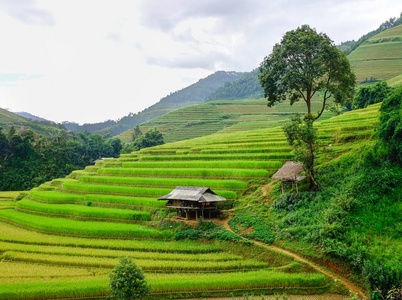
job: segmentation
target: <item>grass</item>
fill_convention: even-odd
[[[33,231],[18,227],[13,226],[4,222],[0,222],[0,240],[7,242],[24,244],[29,245],[38,245],[61,246],[100,249],[107,249],[133,251],[168,253],[190,253],[194,254],[203,253],[214,253],[221,252],[222,250],[221,246],[213,244],[202,244],[195,241],[175,241],[146,239],[136,240],[132,239],[130,240],[108,239],[74,237],[59,235],[51,235]]]
[[[243,181],[235,180],[222,180],[202,179],[182,178],[184,179],[170,178],[146,177],[129,177],[107,176],[81,176],[79,180],[83,182],[96,183],[119,184],[125,185],[146,186],[173,187],[181,185],[186,186],[207,186],[212,188],[216,188],[239,189],[247,187],[247,183]]]
[[[84,197],[83,195],[71,194],[63,193],[56,191],[31,191],[30,194],[31,197],[38,200],[57,203],[59,202],[62,203],[73,203],[80,202],[84,201]]]
[[[90,184],[78,182],[79,183],[67,183],[63,184],[63,190],[69,191],[82,192],[105,194],[118,194],[122,195],[145,196],[151,196],[160,197],[171,192],[172,189],[164,188],[133,187],[129,186],[119,186],[95,184]],[[236,197],[236,193],[232,191],[220,190],[216,192],[217,194],[226,198],[235,199]]]
[[[165,161],[172,160],[176,161],[187,160],[195,160],[212,161],[216,159],[219,160],[236,160],[234,159],[243,160],[262,160],[266,159],[267,160],[272,159],[276,160],[277,159],[290,159],[294,155],[288,152],[286,153],[253,153],[231,154],[218,154],[210,155],[212,154],[180,155],[171,156],[165,155],[159,155],[157,156],[149,155],[141,157],[141,161]]]
[[[242,256],[222,252],[216,253],[197,253],[193,254],[172,252],[166,253],[143,251],[117,250],[109,249],[86,248],[78,247],[54,246],[56,245],[47,246],[49,245],[30,245],[6,242],[0,242],[0,251],[5,252],[9,251],[16,252],[43,254],[48,254],[70,256],[109,258],[116,258],[129,256],[135,259],[150,260],[160,261],[161,260],[170,260],[181,261],[182,263],[194,261],[202,262],[203,261],[234,261],[243,260]]]
[[[99,203],[104,204],[106,203],[122,205],[136,206],[157,207],[165,207],[165,201],[159,201],[155,198],[139,197],[132,197],[124,196],[108,195],[88,194],[84,196],[85,201],[90,201],[94,203]]]
[[[140,176],[144,175],[148,176],[171,177],[191,177],[214,178],[269,178],[269,172],[265,170],[261,169],[224,169],[192,168],[121,168],[117,169],[111,168],[107,168],[100,170],[101,174],[136,176]],[[218,191],[218,194],[223,192],[222,191]],[[231,198],[235,197],[234,193]]]
[[[212,272],[242,270],[254,270],[268,267],[266,263],[254,260],[250,260],[206,261],[199,262],[195,261],[169,260],[170,259],[158,260],[143,258],[136,258],[134,262],[145,271],[172,272]],[[87,267],[96,268],[107,268],[111,269],[119,262],[118,258],[100,257],[95,256],[93,257],[85,256],[36,253],[31,253],[11,251],[7,251],[2,254],[2,259],[6,261],[10,261],[25,262],[45,264],[67,266]]]
[[[60,204],[56,205],[52,204],[40,203],[25,199],[17,202],[16,207],[20,209],[36,212],[41,212],[51,214],[61,215],[66,217],[71,216],[83,217],[92,218],[112,219],[135,220],[141,220],[148,221],[150,220],[150,216],[148,212],[138,211],[119,209],[112,209],[96,207],[85,206],[70,204]]]
[[[125,224],[105,222],[83,221],[79,221],[49,217],[37,216],[22,213],[12,210],[0,210],[0,218],[4,220],[20,224],[30,228],[42,231],[61,234],[67,234],[83,236],[119,237],[129,237],[152,238],[165,238],[171,235],[167,232],[161,232],[151,228],[134,224]]]
[[[307,275],[302,273],[291,274],[260,270],[261,271],[231,273],[227,274],[209,274],[205,275],[183,274],[170,275],[160,274],[147,274],[146,279],[149,283],[151,287],[151,293],[167,293],[189,291],[205,291],[206,295],[210,291],[225,291],[258,288],[262,289],[266,288],[301,287],[300,290],[304,287],[312,287],[308,290],[314,293],[316,289],[325,286],[327,283],[324,276],[319,274],[311,274]],[[71,297],[106,296],[109,292],[108,283],[108,279],[104,278],[96,279],[84,279],[79,281],[75,280],[70,281],[66,280],[50,282],[30,283],[6,283],[0,284],[0,299],[34,299],[40,297],[48,298]],[[160,294],[158,297],[163,298],[167,297]]]
[[[180,161],[148,162],[148,161],[133,163],[125,163],[121,166],[124,168],[147,168],[145,169],[152,168],[164,169],[167,168],[190,168],[194,169],[198,168],[213,169],[260,169],[277,168],[281,167],[283,163],[280,161],[252,161],[248,160],[246,161],[232,160],[234,161],[226,160],[222,161],[217,160],[213,161],[189,161]]]

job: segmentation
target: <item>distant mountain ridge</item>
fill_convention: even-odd
[[[232,71],[218,71],[181,90],[174,92],[163,98],[157,103],[138,113],[131,113],[116,121],[109,120],[101,123],[87,124],[80,125],[73,122],[64,122],[63,124],[68,130],[72,130],[80,132],[86,131],[103,135],[108,134],[114,136],[119,134],[136,126],[137,125],[167,113],[175,109],[176,109],[196,104],[204,103],[207,96],[208,96],[227,82],[231,82],[242,76],[245,73]]]
[[[231,82],[226,82],[223,87],[220,87],[206,98],[206,102],[218,100],[231,100],[258,99],[263,97],[263,90],[259,82],[258,76],[259,72],[258,67],[252,71],[244,73],[241,77]]]
[[[65,129],[62,124],[57,124],[51,121],[46,120],[38,117],[38,118],[43,120],[34,120],[30,118],[22,116],[21,114],[32,116],[34,116],[28,113],[21,113],[19,114],[11,112],[5,109],[0,108],[0,130],[4,130],[2,131],[5,132],[12,126],[18,131],[31,130],[36,133],[45,136],[52,136]]]
[[[14,114],[24,117],[24,118],[33,120],[38,121],[45,121],[55,123],[55,122],[45,119],[35,115],[31,114],[27,112],[13,112]]]

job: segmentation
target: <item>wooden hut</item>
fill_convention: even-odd
[[[207,214],[210,219],[211,217],[211,213],[216,213],[218,210],[216,206],[217,203],[226,200],[226,198],[220,196],[213,192],[210,188],[206,187],[177,186],[172,192],[157,199],[160,200],[168,200],[165,206],[169,208],[169,217],[170,215],[170,211],[172,208],[176,210],[178,216],[181,216],[186,219],[190,219],[191,215],[195,215],[197,221],[200,215],[204,219]]]
[[[288,161],[272,176],[272,179],[281,181],[282,195],[284,191],[283,183],[292,183],[292,188],[294,183],[295,185],[296,183],[296,190],[298,194],[298,182],[299,182],[307,177],[305,176],[299,176],[300,173],[303,172],[303,164],[298,162]]]

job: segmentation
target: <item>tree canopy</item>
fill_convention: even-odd
[[[264,95],[268,100],[268,106],[272,106],[276,103],[289,99],[292,104],[302,99],[306,102],[307,108],[307,114],[311,116],[313,121],[317,120],[322,114],[330,98],[335,103],[343,105],[351,101],[353,97],[356,78],[350,67],[349,61],[343,52],[338,49],[325,33],[318,33],[307,25],[303,25],[295,30],[290,31],[285,34],[280,43],[275,45],[271,54],[264,59],[260,66],[260,72],[259,79],[264,91]],[[322,101],[321,109],[312,117],[311,104],[312,96],[320,94]]]
[[[0,191],[9,190],[27,190],[39,185],[54,178],[66,176],[74,170],[81,169],[88,165],[93,164],[94,160],[103,157],[118,157],[122,148],[121,140],[115,138],[102,137],[98,135],[87,135],[81,132],[77,136],[70,132],[63,131],[50,138],[43,137],[32,131],[28,130],[17,132],[13,126],[5,134],[0,126]]]

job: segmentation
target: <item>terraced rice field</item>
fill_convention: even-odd
[[[273,107],[268,108],[266,99],[259,99],[257,100],[247,100],[215,101],[183,108],[171,112],[167,114],[144,123],[140,127],[143,132],[156,128],[163,133],[165,142],[168,143],[179,141],[192,139],[216,133],[226,133],[274,127],[282,125],[289,120],[290,116],[296,113],[305,113],[305,104],[300,102],[291,106],[287,103],[280,104]],[[131,142],[131,131],[128,131],[118,136],[122,141]],[[313,98],[313,109],[318,111],[319,105],[318,98]],[[325,111],[323,118],[328,118],[334,114]]]
[[[1,194],[0,202],[11,203],[0,207],[0,271],[0,299],[35,299],[41,295],[49,298],[103,296],[108,294],[107,275],[121,256],[132,256],[143,269],[152,287],[152,298],[159,299],[173,297],[222,296],[234,291],[239,293],[252,290],[270,293],[286,290],[290,293],[321,293],[331,288],[332,284],[324,275],[313,272],[305,273],[304,267],[290,258],[257,247],[214,240],[190,241],[176,241],[172,239],[171,222],[158,222],[167,216],[166,202],[155,200],[179,185],[207,186],[230,201],[241,198],[251,182],[268,183],[272,174],[286,161],[292,159],[292,154],[280,127],[213,135],[147,149],[113,159],[105,160],[83,170],[75,171],[67,178],[54,180],[28,192],[26,198],[16,202],[17,194]],[[380,103],[364,109],[351,112],[320,122],[317,126],[323,151],[318,160],[322,163],[353,149],[359,139],[370,139],[374,134]]]
[[[372,77],[377,80],[386,80],[400,75],[402,67],[402,24],[393,28],[387,30],[369,39],[360,46],[348,56],[355,73],[358,81],[363,81]]]

